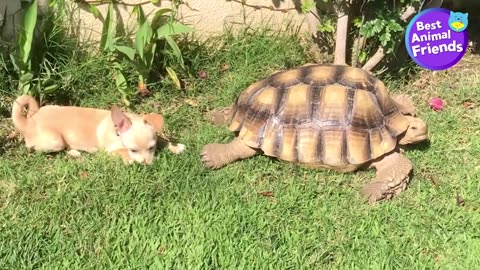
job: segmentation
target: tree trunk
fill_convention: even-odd
[[[349,1],[345,0],[341,0],[337,5],[336,9],[337,17],[336,36],[336,40],[334,64],[342,65],[346,65],[346,53],[347,35],[349,23]]]
[[[318,14],[317,9],[315,6],[311,11],[305,14],[305,18],[309,27],[310,32],[314,39],[317,39],[318,35],[318,33],[317,28],[320,22],[319,23],[319,18]]]
[[[319,45],[319,40],[317,28],[320,23],[318,14],[317,7],[314,7],[311,11],[305,14],[305,18],[310,31],[313,42],[311,47],[309,51],[315,60],[316,61],[320,61],[321,59],[321,55]]]
[[[357,66],[358,62],[358,58],[360,53],[363,49],[366,43],[366,39],[364,36],[360,36],[356,38],[355,39],[352,47],[352,66],[355,67]]]
[[[379,47],[377,51],[365,64],[362,68],[363,69],[367,71],[371,71],[383,58],[385,56],[384,51],[385,50],[381,47]]]

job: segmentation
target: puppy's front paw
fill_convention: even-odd
[[[67,154],[72,157],[77,158],[79,158],[81,155],[80,151],[79,151],[75,149],[70,149],[72,150],[67,151]]]
[[[174,145],[171,143],[168,144],[168,149],[172,152],[176,154],[179,154],[185,151],[186,147],[184,144],[177,143],[179,144]]]
[[[130,156],[128,152],[128,150],[124,149],[119,149],[112,152],[110,153],[113,154],[115,156],[119,156],[122,160],[125,165],[130,165],[134,163],[134,161]]]

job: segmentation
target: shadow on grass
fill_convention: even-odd
[[[429,149],[431,144],[430,140],[428,140],[421,143],[410,145],[407,146],[403,149],[407,152],[414,151],[425,151]]]

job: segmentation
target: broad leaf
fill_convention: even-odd
[[[165,24],[166,24],[169,19],[169,17],[165,15],[165,14],[173,12],[173,10],[169,8],[164,8],[157,10],[154,15],[151,23],[153,31],[157,31],[157,29]]]
[[[135,48],[139,56],[143,61],[144,59],[144,50],[145,48],[151,41],[153,33],[151,28],[148,22],[144,22],[144,23],[140,25],[138,30],[137,31],[135,41]]]
[[[21,28],[19,33],[18,42],[19,50],[20,54],[19,56],[23,64],[27,65],[31,57],[31,51],[33,40],[34,33],[37,21],[37,15],[38,11],[37,0],[33,0],[27,7],[23,16],[22,15]]]
[[[88,4],[89,9],[92,14],[93,14],[96,19],[98,19],[100,17],[100,13],[96,6],[91,4]]]
[[[169,36],[165,36],[165,38],[167,42],[172,49],[173,50],[173,54],[177,57],[180,62],[183,68],[184,65],[183,60],[183,58],[181,52],[178,46],[174,40]]]
[[[126,79],[121,70],[117,69],[116,74],[116,84],[117,88],[121,94],[122,96],[122,100],[128,107],[130,104],[130,103],[128,99],[127,92],[128,88]]]
[[[157,38],[158,38],[175,35],[192,32],[195,30],[191,27],[177,22],[173,22],[173,23],[166,24],[158,28],[157,32]]]
[[[177,75],[175,71],[171,68],[170,67],[166,67],[167,72],[169,76],[172,80],[177,88],[177,89],[181,89],[181,85]]]
[[[126,46],[115,46],[115,49],[129,58],[129,60],[133,61],[135,57],[135,53],[136,53],[134,49]]]
[[[147,21],[145,15],[145,14],[141,5],[136,5],[135,8],[137,8],[136,15],[137,13],[137,21],[139,25],[145,23]]]
[[[33,75],[31,72],[27,72],[27,73],[21,75],[19,79],[21,81],[19,82],[24,82],[24,83],[29,81],[33,79],[34,76]]]
[[[102,35],[100,43],[100,48],[104,50],[108,50],[111,51],[113,50],[113,46],[115,42],[116,27],[116,23],[114,17],[114,15],[113,4],[110,4],[108,8],[107,14],[103,27],[102,31]]]
[[[52,84],[52,85],[45,87],[42,91],[43,94],[49,94],[55,92],[60,86],[57,84]]]
[[[148,69],[148,72],[150,72],[151,66],[152,68],[153,61],[155,57],[156,47],[157,49],[157,45],[154,41],[151,45],[149,52],[145,58],[145,64]]]

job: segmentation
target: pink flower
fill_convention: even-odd
[[[198,76],[202,79],[206,79],[208,77],[208,73],[204,70],[200,70],[198,74]]]
[[[434,97],[429,100],[430,108],[436,111],[442,110],[444,108],[445,104],[445,103],[442,99],[437,97]]]

